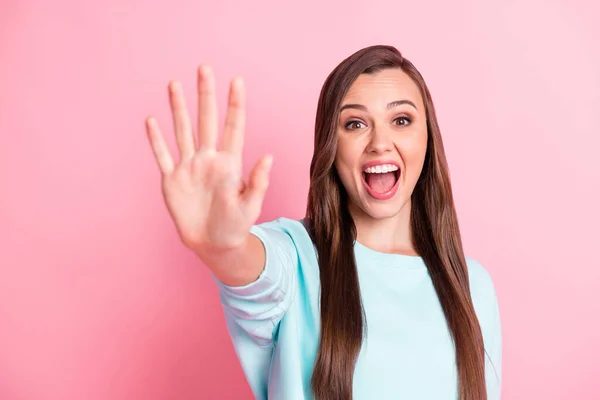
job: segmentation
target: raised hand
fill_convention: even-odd
[[[209,66],[203,65],[198,68],[198,107],[197,140],[194,136],[190,116],[186,106],[182,88],[179,82],[173,81],[169,83],[169,95],[177,144],[180,156],[178,164],[173,160],[156,121],[152,116],[146,119],[147,134],[162,175],[162,192],[168,209],[183,243],[197,253],[212,251],[218,252],[234,249],[242,245],[248,236],[251,227],[259,217],[268,183],[272,157],[266,155],[253,167],[247,183],[242,178],[242,155],[245,125],[245,94],[243,81],[240,77],[231,81],[228,106],[221,150],[217,151],[218,121],[214,74]]]

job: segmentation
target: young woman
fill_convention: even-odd
[[[218,128],[214,77],[208,65],[198,69],[198,130],[196,140],[179,83],[170,83],[170,99],[180,157],[176,165],[153,118],[147,120],[147,133],[162,174],[162,187],[165,200],[183,243],[207,265],[219,286],[229,332],[251,389],[257,399],[448,399],[475,400],[500,398],[501,360],[501,330],[496,296],[490,276],[476,260],[464,256],[443,145],[432,99],[423,78],[411,62],[392,46],[373,46],[360,50],[343,61],[326,79],[318,103],[306,217],[300,221],[283,218],[257,225],[267,185],[272,159],[267,155],[254,167],[247,182],[242,181],[241,160],[245,119],[244,89],[241,78],[231,82],[222,149],[216,150]]]

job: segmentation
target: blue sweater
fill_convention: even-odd
[[[290,400],[311,399],[310,380],[318,348],[320,319],[319,296],[320,280],[315,248],[302,222],[285,218],[253,226],[251,232],[261,240],[266,250],[266,267],[256,281],[241,287],[228,286],[216,279],[229,333],[249,384],[257,399]],[[454,348],[444,315],[424,261],[420,257],[377,252],[356,241],[354,247],[361,293],[368,329],[355,367],[353,393],[355,400],[389,399],[432,400],[457,399],[457,377]],[[501,330],[497,300],[492,280],[486,270],[476,261],[467,257],[472,299],[482,329],[486,351],[485,368],[488,400],[500,400],[501,364]]]

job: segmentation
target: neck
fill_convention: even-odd
[[[396,215],[384,218],[374,218],[355,206],[351,201],[349,205],[349,211],[354,221],[357,231],[357,240],[363,245],[379,252],[409,255],[414,256],[418,255],[414,247],[412,240],[412,232],[410,223],[411,207],[411,200],[409,199]]]

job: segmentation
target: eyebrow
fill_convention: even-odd
[[[404,104],[408,104],[415,108],[417,110],[418,110],[416,106],[412,101],[408,100],[399,100],[391,102],[387,106],[388,110],[401,105]],[[358,109],[363,111],[367,111],[367,107],[363,105],[357,104],[347,104],[343,106],[342,106],[340,110],[340,114],[343,110],[350,108]]]

